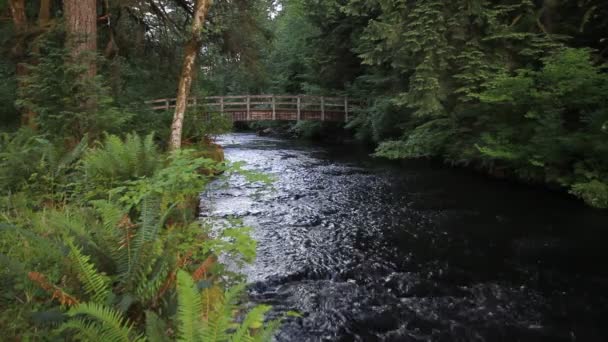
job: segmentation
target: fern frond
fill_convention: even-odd
[[[162,255],[162,247],[158,240],[159,233],[164,225],[167,218],[173,208],[173,206],[168,209],[161,217],[160,210],[160,196],[151,195],[145,197],[142,203],[140,228],[138,230],[136,235],[131,242],[127,260],[123,261],[119,267],[123,284],[130,288],[134,288],[138,278],[141,279],[146,276],[147,271],[150,271],[156,259]]]
[[[233,320],[233,312],[237,309],[236,304],[245,287],[244,283],[231,288],[224,294],[223,300],[219,301],[209,315],[200,332],[203,341],[228,341],[230,338],[228,331]]]
[[[140,300],[145,301],[155,298],[160,292],[174,266],[169,263],[170,258],[166,253],[162,254],[162,250],[157,251],[159,255],[149,269],[146,269],[140,280],[137,282],[138,286],[137,285],[136,293],[140,299]],[[156,245],[160,248],[160,244]]]
[[[274,336],[279,328],[280,328],[283,321],[282,319],[277,319],[265,323],[263,328],[253,336],[253,342],[267,342],[272,341],[273,336]]]
[[[31,281],[37,284],[37,285],[48,293],[52,295],[52,299],[57,299],[61,305],[70,306],[77,305],[79,301],[74,297],[65,292],[64,290],[53,284],[42,274],[37,272],[29,272],[28,277]]]
[[[84,159],[84,168],[87,174],[92,180],[99,181],[127,181],[136,179],[141,177],[150,176],[154,173],[159,165],[161,155],[153,141],[153,135],[150,135],[143,139],[136,134],[128,134],[123,142],[118,136],[112,135],[106,135],[104,142],[101,146],[90,151]]]
[[[95,332],[99,337],[98,341],[111,342],[129,342],[136,339],[142,338],[139,336],[132,338],[133,332],[133,326],[126,319],[122,317],[121,313],[106,306],[94,303],[83,303],[72,309],[68,313],[69,316],[85,315],[86,317],[98,322],[98,324],[83,326],[87,329],[87,333],[91,332]],[[79,328],[80,324],[75,327]],[[90,328],[96,326],[98,328]]]
[[[177,320],[179,323],[179,340],[190,342],[199,340],[202,323],[201,301],[198,289],[196,287],[192,278],[187,272],[180,270],[177,274],[177,285],[178,307]],[[203,337],[202,341],[216,341],[214,340],[208,340]]]
[[[159,196],[150,195],[145,197],[142,202],[141,217],[142,222],[140,231],[138,233],[138,238],[142,243],[151,242],[155,240],[164,222],[161,222],[160,217],[160,205],[161,201]]]
[[[153,312],[151,311],[146,311],[146,336],[149,342],[168,342],[169,340],[166,332],[167,328],[166,323]]]
[[[68,245],[70,249],[70,258],[77,270],[77,276],[82,283],[86,292],[95,303],[105,303],[109,296],[110,292],[109,285],[110,281],[109,278],[104,275],[99,273],[94,265],[90,261],[90,257],[82,253],[81,250],[70,241]]]
[[[66,331],[73,330],[77,332],[73,337],[75,340],[86,341],[102,341],[103,336],[104,332],[100,325],[94,322],[87,321],[83,319],[80,318],[76,319],[72,319],[62,325],[58,331],[60,333]]]
[[[250,330],[262,328],[265,316],[265,314],[272,308],[267,305],[259,305],[250,310],[247,315],[243,321],[231,337],[231,342],[244,342],[249,340],[253,340],[250,334]]]
[[[116,230],[127,212],[124,208],[122,208],[111,202],[103,200],[96,201],[92,201],[92,203],[95,208],[97,212],[101,217],[103,224],[104,229],[109,233],[116,233]]]
[[[88,137],[89,136],[85,135],[77,146],[70,151],[64,155],[62,157],[58,162],[56,166],[56,172],[60,172],[60,171],[69,167],[75,163],[79,158],[81,158],[88,147]]]

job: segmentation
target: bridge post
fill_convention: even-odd
[[[220,97],[220,111],[223,115],[224,111],[224,97],[222,97],[224,96]]]
[[[301,121],[301,98],[298,94],[297,99],[297,121]]]
[[[251,99],[249,95],[247,95],[246,100],[247,117],[247,121],[251,121],[251,112],[250,107]]]
[[[345,122],[348,122],[349,116],[349,112],[348,105],[349,105],[348,101],[348,97],[345,97],[344,102],[345,118]]]
[[[323,96],[321,98],[321,121],[325,121],[325,100]]]
[[[165,109],[168,111],[170,108],[170,101],[171,100],[167,99],[165,101]]]
[[[275,95],[272,95],[272,120],[276,120],[276,104]]]

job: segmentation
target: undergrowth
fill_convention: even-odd
[[[269,306],[257,306],[245,313],[238,309],[245,288],[238,276],[227,272],[217,260],[219,254],[230,254],[234,259],[249,263],[255,256],[255,241],[251,239],[248,228],[237,225],[223,230],[222,235],[211,238],[209,228],[197,222],[199,192],[220,173],[227,174],[243,171],[242,165],[231,165],[203,157],[194,149],[165,154],[155,145],[153,136],[127,135],[123,138],[107,134],[101,142],[88,143],[86,136],[75,148],[67,149],[45,137],[23,130],[13,134],[5,134],[0,137],[0,183],[8,191],[0,200],[0,284],[3,289],[0,299],[0,323],[4,336],[10,340],[154,341],[265,341],[271,338],[282,318],[264,323]],[[244,173],[251,181],[269,182],[266,177],[249,172]]]

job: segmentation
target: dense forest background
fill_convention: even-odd
[[[438,157],[454,165],[474,166],[497,176],[562,187],[594,206],[608,208],[608,124],[607,101],[608,78],[604,64],[608,55],[608,4],[598,0],[424,1],[394,0],[371,1],[245,0],[232,2],[217,1],[211,6],[192,92],[201,95],[276,93],[289,94],[346,95],[367,100],[371,106],[359,112],[347,126],[360,141],[379,145],[376,155],[396,159],[405,158]],[[81,132],[124,129],[125,125],[136,131],[167,130],[171,119],[149,113],[142,101],[175,96],[192,4],[186,1],[97,1],[99,80],[91,91],[104,93],[96,114],[79,114],[80,106],[69,85],[70,70],[62,62],[62,9],[59,1],[48,1],[49,11],[44,15],[39,1],[27,2],[23,26],[11,23],[7,2],[1,5],[5,14],[0,24],[2,51],[0,72],[4,81],[0,87],[2,124],[17,126],[26,110],[37,114],[39,128],[64,132],[70,120],[79,122]]]
[[[320,1],[295,0],[282,2],[282,11],[271,23],[273,38],[268,48],[262,50],[263,64],[252,80],[235,77],[223,92],[262,92],[324,94],[343,94],[370,100],[370,107],[360,113],[347,125],[359,140],[379,145],[376,155],[395,159],[437,157],[455,165],[471,166],[485,170],[496,176],[513,178],[565,188],[591,205],[604,208],[608,207],[608,118],[606,93],[608,80],[604,64],[608,55],[606,32],[608,4],[601,1],[484,1],[474,0],[452,1]]]
[[[395,159],[406,158],[437,157],[451,164],[471,166],[485,170],[498,177],[518,178],[525,181],[563,187],[593,206],[608,208],[608,119],[607,104],[608,76],[604,67],[608,54],[607,25],[608,3],[601,1],[518,0],[512,1],[487,1],[479,0],[433,1],[384,0],[374,1],[328,1],[294,0],[283,2],[283,10],[273,22],[274,41],[265,58],[266,82],[262,89],[266,91],[315,94],[338,93],[370,100],[370,107],[357,115],[348,125],[358,139],[379,145],[376,155]],[[248,90],[257,89],[259,84],[246,84]]]

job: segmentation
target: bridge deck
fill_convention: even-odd
[[[255,95],[245,95],[241,96],[213,96],[198,98],[189,98],[188,107],[199,107],[209,112],[217,112],[231,115],[233,121],[255,121],[278,120],[292,121],[309,120],[346,122],[353,111],[361,107],[361,103],[345,97],[299,96]],[[160,99],[146,102],[151,105],[153,110],[169,110],[176,107],[176,99]]]

